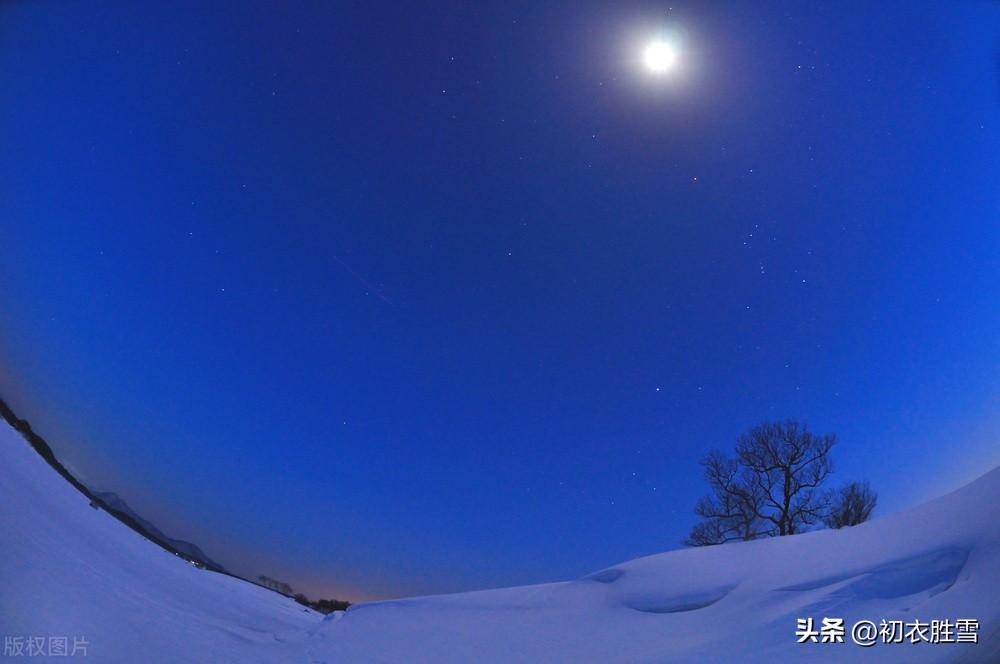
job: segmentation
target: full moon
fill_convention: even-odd
[[[652,73],[662,73],[668,70],[674,65],[676,58],[676,52],[672,46],[668,42],[658,40],[652,42],[647,45],[644,51],[643,58],[646,66]]]

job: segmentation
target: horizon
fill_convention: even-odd
[[[865,522],[876,521],[885,517],[890,517],[895,514],[907,512],[946,497],[982,480],[987,476],[994,473],[1000,472],[1000,463],[983,471],[976,472],[971,478],[966,478],[956,485],[922,499],[913,504],[902,505],[892,510],[879,509],[869,518]],[[222,571],[230,575],[234,575],[246,581],[280,592],[262,581],[268,577],[273,582],[283,581],[279,578],[275,579],[267,575],[244,571],[240,573],[228,568]],[[114,496],[126,505],[126,511],[133,511],[126,497],[120,495],[111,490],[100,489],[89,485],[85,482],[81,482],[89,490],[103,501],[106,495]],[[323,597],[323,593],[310,595],[307,589],[292,587],[292,593],[303,593],[310,599],[335,599],[333,598]],[[821,524],[801,532],[795,533],[795,535],[803,535],[829,529],[827,526]],[[654,556],[693,547],[689,545],[680,544],[675,548],[670,548],[649,555]],[[361,599],[346,596],[338,599],[347,599],[354,603],[393,598],[375,598]],[[603,568],[608,568],[633,561],[622,560],[615,563],[610,563]],[[175,536],[171,533],[163,533],[173,541],[184,540]],[[82,479],[70,468],[66,469],[78,480]],[[574,579],[552,579],[547,582],[570,581]],[[759,541],[767,539],[774,539],[774,537],[762,537],[752,541]],[[473,590],[471,591],[497,589],[499,588],[494,587]],[[732,541],[724,544],[740,544],[740,541]],[[4,402],[3,395],[0,395],[0,402]],[[44,436],[35,431],[43,440],[45,440]],[[23,421],[31,422],[25,418],[19,418]],[[190,544],[198,544],[195,542],[186,542]],[[140,533],[145,537],[147,533]],[[595,569],[591,573],[601,570]],[[431,593],[435,594],[447,594],[445,593]],[[211,560],[211,555],[206,557]],[[637,560],[646,556],[640,556]],[[135,513],[141,517],[140,513]],[[155,527],[155,523],[150,525]]]
[[[242,577],[271,576],[314,598],[369,600],[570,580],[617,563],[681,547],[706,488],[698,460],[714,447],[729,454],[737,436],[762,421],[793,419],[838,437],[830,486],[866,479],[880,495],[876,516],[897,512],[956,489],[1000,466],[1000,202],[994,180],[1000,169],[997,61],[1000,9],[984,4],[803,7],[796,3],[651,3],[447,4],[382,12],[362,5],[248,3],[240,14],[190,3],[142,8],[114,0],[96,10],[50,2],[0,6],[0,63],[6,64],[0,219],[4,231],[0,395],[88,488],[113,492],[172,538],[187,540]],[[677,52],[653,49],[658,79],[642,68],[640,43],[651,35],[678,40]]]

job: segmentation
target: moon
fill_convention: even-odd
[[[656,40],[647,44],[643,53],[643,59],[646,66],[649,71],[656,74],[661,74],[671,69],[674,65],[676,61],[677,55],[675,48],[668,42],[660,40]]]

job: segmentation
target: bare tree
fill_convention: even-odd
[[[694,546],[714,545],[737,540],[752,540],[768,533],[760,517],[763,500],[763,495],[745,469],[735,460],[726,458],[720,451],[712,451],[701,461],[704,471],[704,476],[712,491],[711,495],[701,497],[694,511],[705,520],[694,527],[685,543]]]
[[[877,494],[870,486],[867,481],[860,482],[854,481],[840,488],[830,498],[831,503],[829,511],[823,521],[831,528],[838,529],[843,527],[857,525],[868,520],[877,503]]]
[[[736,452],[741,464],[750,471],[753,482],[764,495],[764,510],[760,516],[774,525],[779,536],[794,534],[804,527],[819,522],[827,513],[828,497],[818,489],[833,470],[829,454],[836,441],[835,435],[817,436],[808,431],[804,424],[789,420],[784,422],[765,423],[755,427],[738,439]]]
[[[292,588],[286,583],[263,575],[259,575],[258,579],[261,585],[291,597],[293,592]]]
[[[796,533],[828,516],[830,496],[819,489],[832,471],[832,463],[829,454],[836,441],[833,435],[814,436],[803,424],[793,421],[760,424],[738,438],[735,459],[729,459],[719,452],[712,452],[702,460],[706,479],[711,489],[711,494],[701,499],[696,506],[696,513],[704,519],[694,528],[685,543],[691,545],[717,544],[735,540],[751,540],[762,536],[787,535]]]

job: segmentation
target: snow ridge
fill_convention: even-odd
[[[0,631],[6,636],[85,636],[91,662],[378,662],[382,663],[515,662],[845,662],[1000,662],[1000,467],[955,492],[920,506],[851,528],[704,548],[672,551],[619,564],[573,581],[495,590],[367,603],[325,617],[275,593],[228,576],[198,569],[136,534],[103,511],[90,509],[86,497],[51,469],[12,428],[0,424],[0,531],[5,532],[0,558]],[[848,626],[859,620],[979,620],[979,644],[878,644],[870,648],[841,644],[796,644],[796,618],[842,617]]]

